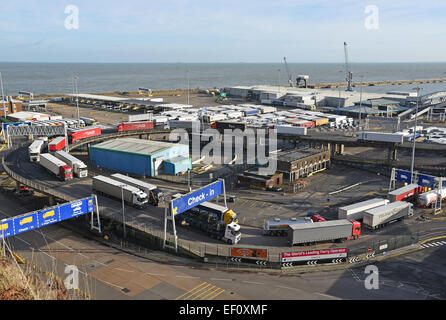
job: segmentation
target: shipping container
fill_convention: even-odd
[[[338,208],[338,219],[348,219],[359,220],[363,219],[363,215],[365,211],[370,209],[389,204],[389,200],[378,198],[368,200],[357,203],[342,207]]]

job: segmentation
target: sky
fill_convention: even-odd
[[[344,42],[348,42],[348,54],[350,62],[446,62],[446,0],[372,0],[368,1],[358,0],[226,0],[222,1],[204,0],[165,0],[161,1],[143,0],[110,1],[98,0],[1,0],[0,7],[0,61],[25,62],[118,62],[126,63],[213,62],[219,63],[234,62],[281,62],[285,56],[288,62],[303,63],[344,62]]]

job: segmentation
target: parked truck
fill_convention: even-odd
[[[388,199],[392,202],[399,201],[410,200],[417,196],[418,194],[422,192],[423,188],[424,187],[417,185],[419,184],[409,184],[409,185],[399,188],[389,192],[388,195]]]
[[[68,131],[68,133],[69,143],[72,144],[80,140],[101,135],[101,127],[97,126],[91,126],[81,129],[72,129]]]
[[[40,162],[39,160],[40,165],[55,175],[60,179],[66,181],[64,180],[69,180],[73,178],[73,175],[72,168],[67,164],[64,161],[60,160],[52,155],[48,153],[45,153],[40,155]]]
[[[357,140],[372,141],[380,142],[403,143],[404,134],[392,133],[370,132],[358,132],[357,135]]]
[[[28,148],[28,152],[30,159],[31,162],[39,162],[40,158],[40,154],[43,152],[45,145],[45,141],[41,139],[36,139]]]
[[[126,203],[130,205],[138,208],[142,208],[148,203],[148,199],[147,194],[135,187],[131,186],[119,181],[103,176],[95,176],[93,178],[92,189],[104,195],[118,199],[122,201],[123,197]]]
[[[427,207],[431,206],[436,202],[438,198],[439,191],[440,190],[436,189],[418,195],[418,204],[423,207]],[[441,198],[443,202],[446,198],[446,188],[441,190]]]
[[[372,209],[381,206],[389,204],[390,200],[379,198],[376,198],[368,200],[338,208],[338,219],[348,219],[359,220],[363,219],[363,215],[366,210]]]
[[[189,226],[193,228],[198,229],[206,233],[213,238],[223,241],[231,245],[239,242],[241,238],[240,226],[236,223],[232,222],[228,224],[221,220],[216,213],[209,212],[198,207],[195,207],[174,217],[176,222],[183,226]]]
[[[288,243],[290,246],[297,245],[306,245],[313,244],[324,241],[333,241],[342,242],[346,240],[350,240],[359,238],[361,231],[361,224],[354,220],[340,219],[342,220],[335,220],[313,223],[307,223],[293,224],[288,226]]]
[[[78,177],[79,178],[84,178],[88,176],[88,169],[86,164],[85,166],[85,163],[73,156],[67,152],[63,151],[58,151],[53,155],[57,158],[65,162],[72,168],[74,175]]]
[[[400,221],[407,217],[411,217],[413,214],[413,206],[410,202],[397,201],[384,206],[379,207],[365,211],[363,219],[363,225],[370,229],[377,229],[387,225],[396,221]]]
[[[297,219],[298,218],[283,219],[277,218],[267,219],[264,221],[262,233],[265,235],[274,236],[286,236],[288,232],[288,227],[294,224],[309,223],[313,223],[313,219],[310,217],[303,217],[305,218]]]
[[[49,153],[50,152],[54,152],[62,150],[66,147],[66,138],[64,137],[57,137],[48,144]]]
[[[126,122],[118,124],[118,128],[117,132],[122,132],[138,130],[150,130],[154,128],[154,122],[144,121],[141,121],[137,122]]]
[[[277,134],[281,134],[298,135],[307,135],[307,127],[303,126],[294,126],[280,125],[276,125],[275,124],[274,129],[277,130]]]
[[[164,203],[165,199],[164,193],[155,185],[121,174],[117,173],[110,175],[113,179],[129,185],[137,188],[147,194],[149,203],[155,206]]]
[[[204,202],[197,206],[199,208],[208,212],[217,214],[217,216],[219,220],[223,220],[226,224],[230,224],[232,222],[238,224],[238,218],[236,213],[232,210],[224,206],[209,202]]]

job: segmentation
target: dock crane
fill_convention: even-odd
[[[350,70],[348,60],[348,53],[347,44],[348,43],[344,42],[345,64],[346,70],[346,75],[347,87],[346,91],[353,91],[352,88],[352,80],[353,74]]]
[[[293,87],[293,82],[291,73],[289,71],[288,65],[286,59],[286,57],[283,58],[285,64],[285,68],[288,76],[288,82],[290,87]]]

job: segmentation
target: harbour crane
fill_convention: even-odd
[[[352,80],[353,74],[350,70],[348,59],[348,53],[347,44],[348,43],[344,42],[345,64],[346,70],[346,75],[347,87],[346,91],[353,91],[352,88]]]
[[[288,82],[290,87],[293,87],[293,82],[291,73],[289,71],[288,65],[286,59],[286,57],[283,58],[285,64],[285,68],[288,76]]]

